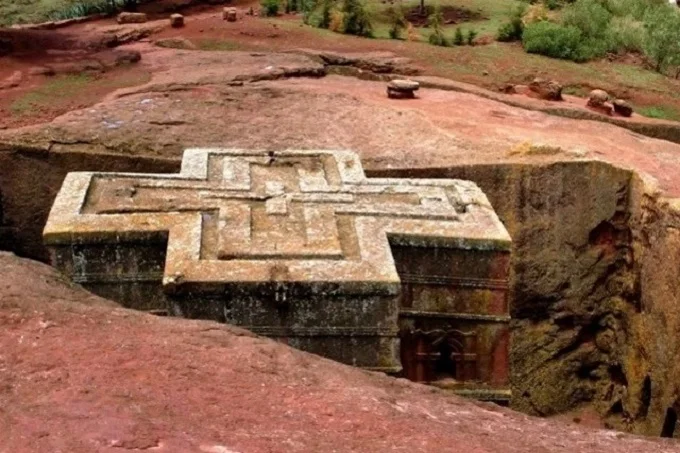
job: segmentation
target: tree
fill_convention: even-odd
[[[408,28],[408,22],[405,18],[402,10],[400,6],[396,7],[392,7],[388,8],[387,13],[389,18],[390,26],[389,34],[391,39],[401,39],[403,32]]]
[[[369,37],[373,37],[373,28],[368,13],[360,0],[345,0],[342,11],[344,19],[344,33],[360,36]]]
[[[655,8],[649,8],[644,16],[645,36],[643,47],[644,53],[653,65],[656,71],[662,73],[673,68],[680,66],[680,15],[676,8],[667,5],[663,5]]]
[[[428,38],[429,42],[432,44],[440,46],[449,46],[450,44],[448,40],[444,35],[442,26],[443,22],[443,16],[439,7],[440,6],[435,6],[434,12],[430,15],[428,19],[429,25],[432,31]]]

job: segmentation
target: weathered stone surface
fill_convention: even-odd
[[[230,22],[235,22],[237,19],[237,9],[233,7],[225,7],[222,12],[222,16],[223,20],[226,20]]]
[[[52,67],[46,66],[37,66],[32,68],[28,71],[29,75],[38,76],[52,76],[56,75],[56,71]]]
[[[144,13],[140,13],[124,12],[117,15],[117,22],[120,24],[128,24],[143,23],[147,22],[147,15]]]
[[[398,79],[388,82],[388,88],[397,91],[407,91],[411,92],[419,89],[419,83],[415,81],[403,79]]]
[[[595,89],[590,92],[587,104],[588,106],[596,108],[600,108],[604,106],[607,101],[608,103],[609,97],[607,92],[599,89]]]
[[[184,16],[180,14],[172,14],[170,17],[170,23],[173,28],[180,28],[184,26]]]
[[[188,39],[179,37],[175,37],[173,38],[166,38],[157,40],[153,43],[160,47],[173,48],[177,49],[190,50],[195,50],[199,48],[196,45]]]
[[[536,78],[529,84],[529,89],[534,93],[540,98],[545,100],[556,101],[562,101],[562,85],[556,81],[548,80],[540,78]]]
[[[410,451],[415,452],[517,453],[556,452],[583,453],[677,453],[680,443],[662,439],[637,437],[605,430],[589,429],[571,422],[535,418],[493,405],[476,403],[399,379],[363,372],[257,337],[241,329],[209,322],[178,320],[124,310],[65,281],[53,268],[0,252],[0,343],[3,360],[3,398],[12,398],[2,423],[2,446],[13,452],[58,452],[68,445],[68,453],[155,451],[222,453],[235,452],[284,451],[293,453]],[[40,410],[36,410],[36,395],[40,395]]]
[[[621,99],[617,99],[612,102],[613,106],[615,112],[621,116],[628,117],[632,116],[633,112],[633,108],[630,103]]]
[[[5,89],[17,87],[21,82],[23,78],[23,74],[22,71],[15,71],[8,77],[0,82],[0,90]]]
[[[419,83],[411,80],[398,79],[388,82],[387,87],[387,94],[389,98],[398,98],[402,97],[407,98],[413,98],[415,95],[415,91],[419,90]]]
[[[142,57],[140,52],[136,50],[122,49],[118,49],[114,51],[114,61],[116,66],[127,64],[131,64],[136,63],[140,61]]]
[[[149,175],[69,173],[54,205],[43,234],[55,265],[87,288],[134,307],[148,309],[154,300],[177,315],[226,321],[272,337],[284,339],[290,345],[362,367],[395,372],[401,371],[414,380],[430,382],[441,379],[432,367],[443,360],[456,388],[485,393],[492,399],[507,398],[508,308],[506,296],[510,238],[481,191],[472,183],[455,180],[366,179],[357,155],[349,152],[291,151],[273,153],[199,149],[186,151],[180,175]],[[430,359],[416,358],[425,352]]]

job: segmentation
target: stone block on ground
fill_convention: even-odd
[[[180,28],[184,26],[184,16],[180,14],[172,14],[170,17],[170,21],[171,27],[176,28]]]
[[[607,92],[599,89],[595,89],[590,92],[587,104],[590,107],[596,108],[600,108],[604,106],[609,100],[609,96]]]
[[[562,85],[558,82],[541,78],[536,78],[530,83],[529,87],[530,91],[534,93],[538,98],[551,101],[562,101]]]
[[[116,66],[127,64],[132,64],[141,61],[141,54],[138,50],[119,49],[115,49],[114,52],[114,61]]]
[[[237,19],[237,9],[233,7],[226,7],[223,9],[222,16],[223,20],[225,20],[231,22],[235,22]]]
[[[128,24],[145,23],[148,19],[146,13],[140,13],[122,12],[117,17],[117,22],[120,24]]]
[[[415,93],[419,88],[419,83],[415,81],[403,79],[396,79],[388,82],[387,87],[387,94],[389,98],[415,98]]]
[[[193,43],[189,40],[185,38],[176,37],[174,38],[168,38],[156,40],[154,44],[160,47],[180,49],[187,50],[195,50],[199,48]]]
[[[628,117],[632,116],[633,112],[633,108],[631,104],[626,101],[622,99],[615,99],[612,104],[615,112],[621,116]]]

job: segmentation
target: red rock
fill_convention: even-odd
[[[611,431],[588,429],[578,425],[530,417],[497,406],[462,399],[429,387],[344,366],[228,326],[210,322],[157,317],[120,308],[77,287],[67,284],[50,267],[2,253],[0,283],[0,402],[3,408],[2,447],[15,452],[59,451],[66,444],[70,453],[134,449],[186,452],[249,452],[272,451],[303,452],[381,452],[401,450],[413,452],[519,453],[544,452],[596,453],[680,452],[680,444],[653,438],[640,438]]]

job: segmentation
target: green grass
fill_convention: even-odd
[[[113,79],[98,79],[87,73],[74,74],[57,76],[45,84],[30,91],[13,102],[10,107],[11,115],[20,116],[30,115],[44,109],[59,107],[74,99],[78,99],[85,90],[113,90],[130,86],[140,85],[150,80],[150,74],[125,74]]]
[[[65,99],[76,97],[80,91],[87,85],[91,83],[94,79],[88,74],[77,74],[73,75],[66,75],[57,77],[46,84],[35,89],[29,92],[22,97],[13,102],[10,108],[11,112],[15,115],[23,115],[28,114],[42,106],[60,102]]]
[[[195,40],[196,45],[200,50],[209,51],[230,51],[247,50],[244,45],[235,42],[223,40],[215,39],[203,39],[201,40]]]
[[[650,106],[646,107],[642,107],[637,109],[638,113],[644,116],[652,118],[670,120],[676,121],[680,121],[680,111],[676,108],[668,106]]]
[[[501,1],[487,0],[448,0],[430,1],[426,0],[426,6],[433,6],[438,5],[442,7],[451,6],[468,9],[481,15],[484,19],[443,26],[447,37],[452,39],[456,28],[460,27],[466,35],[468,30],[473,29],[478,32],[478,36],[495,35],[498,28],[507,18],[510,10],[520,4],[521,0],[505,0]],[[387,11],[391,7],[401,7],[407,12],[419,6],[419,0],[404,0],[393,5],[383,3],[377,0],[367,0],[365,5],[372,19],[374,31],[374,37],[378,39],[389,39],[390,22]],[[426,42],[431,30],[427,27],[422,27],[417,29],[422,39]]]
[[[521,3],[519,0],[505,0],[501,1],[487,0],[441,0],[437,2],[426,0],[426,5],[434,6],[438,4],[440,7],[453,6],[460,8],[464,8],[480,14],[485,19],[456,24],[444,25],[445,33],[448,38],[452,38],[456,28],[461,27],[465,34],[469,29],[473,29],[477,31],[479,36],[490,35],[494,35],[501,24],[507,19],[509,11]],[[388,38],[388,34],[389,26],[385,12],[390,6],[377,2],[371,1],[368,6],[372,6],[378,19],[376,37],[384,38]],[[419,0],[406,0],[401,3],[405,11],[411,10],[419,6]],[[418,30],[425,41],[430,33],[430,28],[424,27]]]
[[[108,0],[0,0],[0,26],[7,26],[12,24],[25,23],[37,23],[52,20],[56,20],[90,14],[105,12]]]

